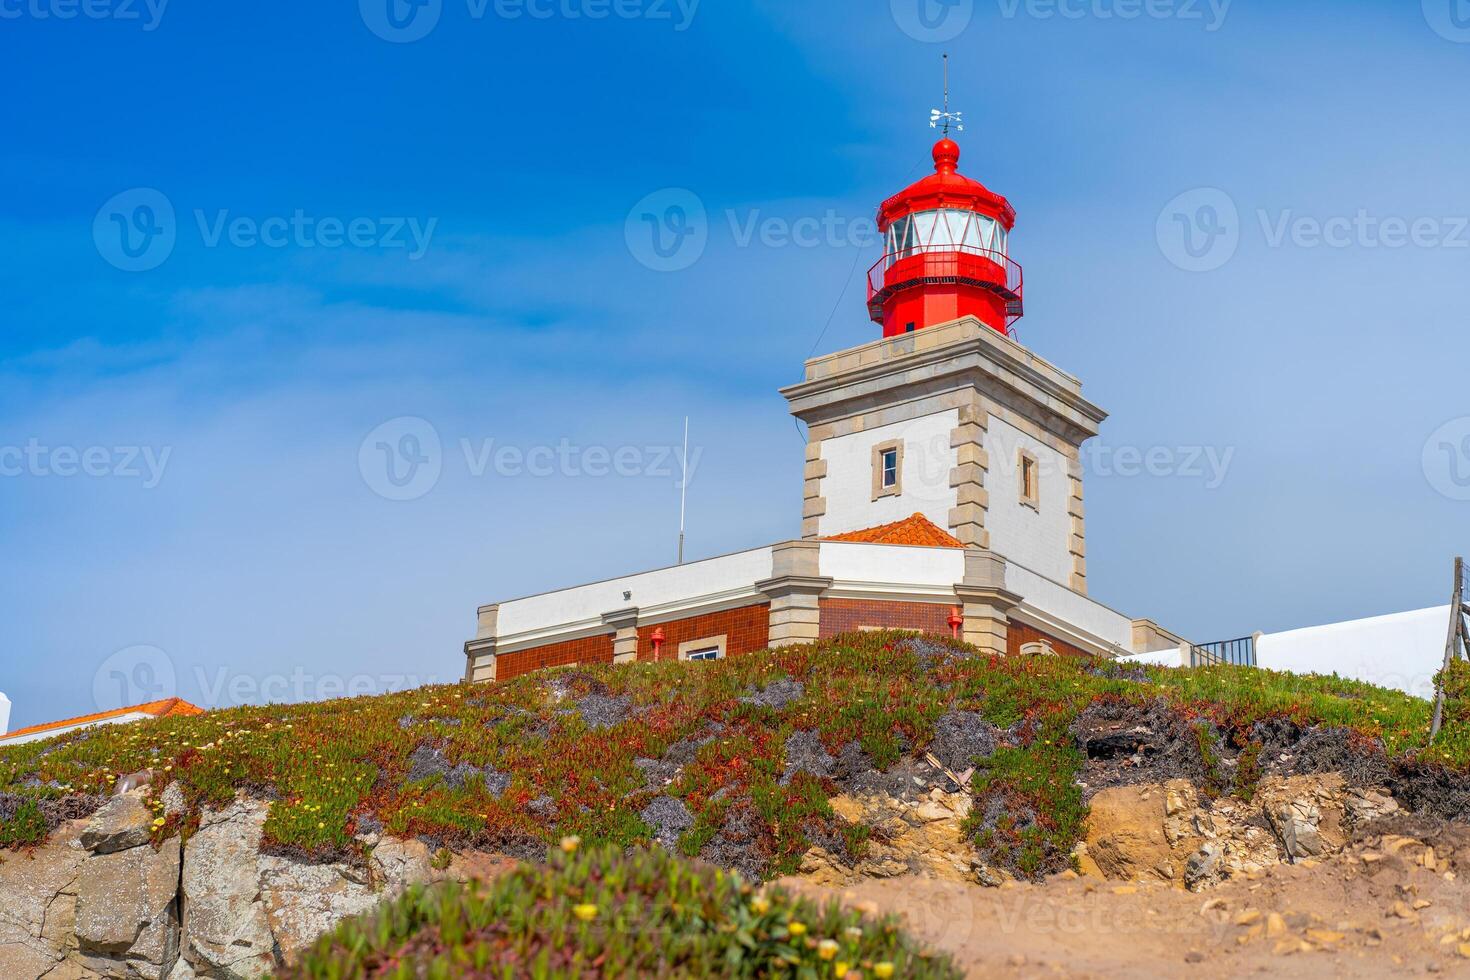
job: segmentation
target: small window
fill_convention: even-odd
[[[873,467],[872,497],[875,501],[883,497],[902,495],[903,445],[901,441],[882,444],[874,447],[872,463]]]
[[[916,322],[909,322],[906,324],[905,331],[906,333],[910,333],[915,332],[916,328]]]
[[[1019,490],[1020,502],[1035,509],[1039,509],[1040,496],[1039,491],[1039,468],[1037,458],[1028,452],[1023,450],[1019,453],[1018,462]]]
[[[711,661],[721,659],[725,656],[728,643],[728,634],[699,638],[681,643],[678,648],[678,653],[680,661]]]

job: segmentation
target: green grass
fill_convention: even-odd
[[[870,921],[834,903],[821,907],[776,888],[760,893],[738,876],[656,851],[623,856],[615,847],[570,854],[554,850],[545,866],[525,866],[491,883],[416,890],[372,914],[343,924],[319,941],[285,977],[291,980],[329,980],[446,978],[633,976],[850,978],[871,977],[960,978],[948,958],[928,953],[899,930],[894,919]]]
[[[47,804],[77,794],[107,795],[119,775],[153,768],[153,795],[176,781],[190,812],[159,827],[158,836],[189,832],[201,805],[223,803],[243,789],[272,800],[266,828],[267,846],[318,855],[348,856],[361,848],[354,838],[369,816],[394,835],[430,837],[439,845],[533,853],[568,834],[619,847],[649,843],[653,832],[638,815],[659,793],[681,798],[696,819],[679,847],[691,855],[716,836],[734,807],[752,815],[762,865],[774,874],[794,870],[812,838],[841,834],[857,849],[865,834],[834,817],[827,800],[841,790],[831,781],[801,776],[782,786],[785,740],[795,731],[815,731],[832,754],[855,741],[882,767],[929,744],[938,718],[952,710],[977,711],[1000,728],[1018,727],[1019,741],[976,770],[975,788],[984,798],[1002,798],[1011,814],[1034,811],[1036,820],[1007,827],[973,817],[976,840],[1000,853],[1008,848],[1021,869],[1052,868],[1080,834],[1086,812],[1073,781],[1083,760],[1065,730],[1080,711],[1103,698],[1143,704],[1162,698],[1188,719],[1211,723],[1247,753],[1252,723],[1280,715],[1303,725],[1341,726],[1383,744],[1389,754],[1464,769],[1470,766],[1470,666],[1455,669],[1449,720],[1434,747],[1427,744],[1431,705],[1398,693],[1331,677],[1303,677],[1224,667],[1183,671],[1126,669],[1090,658],[988,658],[945,638],[925,638],[943,657],[921,662],[903,633],[857,633],[818,643],[711,662],[560,668],[493,686],[444,685],[384,696],[302,705],[241,708],[99,729],[0,751],[0,847],[35,843]],[[440,776],[409,780],[410,756],[422,745],[438,745],[449,760],[510,777],[500,794],[476,775],[452,785]],[[659,758],[676,742],[709,738],[670,786],[650,791],[634,759]],[[593,691],[631,701],[630,716],[610,728],[591,732],[572,706]],[[805,684],[805,696],[780,710],[740,702],[750,691],[787,677]],[[1219,779],[1215,792],[1251,792],[1253,763]],[[550,688],[553,679],[567,689],[561,699]]]

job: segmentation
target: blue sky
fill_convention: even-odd
[[[807,1],[440,0],[387,17],[387,0],[331,4],[96,3],[85,16],[65,0],[0,1],[0,188],[0,682],[21,725],[104,707],[126,694],[177,693],[204,703],[331,694],[333,677],[373,688],[460,675],[476,604],[667,563],[677,532],[678,488],[664,457],[689,413],[699,464],[690,487],[690,554],[708,556],[797,534],[802,443],[775,389],[798,378],[802,358],[874,338],[862,304],[862,272],[878,257],[865,232],[877,202],[926,171],[942,51],[952,53],[954,103],[967,114],[961,169],[1009,197],[1020,214],[1011,252],[1027,269],[1026,345],[1083,379],[1088,396],[1112,412],[1088,476],[1089,570],[1095,596],[1203,640],[1442,603],[1450,558],[1470,547],[1466,310],[1470,308],[1470,5],[1458,0],[1265,3],[1261,0],[922,0]],[[674,188],[704,211],[703,253],[674,272],[649,268],[638,215],[667,205]],[[435,437],[438,478],[426,494],[366,477],[378,443],[428,452]],[[805,219],[831,229],[799,245],[782,233]],[[1153,451],[1162,464],[1132,476],[1126,454]],[[1191,463],[1207,451],[1229,464],[1217,480]],[[623,449],[622,476],[597,461]]]

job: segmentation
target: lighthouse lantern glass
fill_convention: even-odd
[[[892,262],[915,254],[939,251],[962,251],[1004,258],[1007,254],[1008,242],[1005,226],[989,216],[968,210],[944,209],[918,212],[895,220],[887,232],[886,251]]]

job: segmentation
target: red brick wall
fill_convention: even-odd
[[[820,620],[819,635],[824,638],[845,632],[874,627],[924,631],[949,635],[953,631],[947,622],[955,605],[950,604],[872,600],[837,599],[820,599]]]
[[[1068,656],[1088,656],[1086,651],[1025,624],[1013,620],[1008,624],[1007,639],[1008,656],[1020,656],[1023,646],[1030,643],[1044,641],[1049,642],[1057,654]]]
[[[537,669],[576,663],[611,663],[613,659],[613,635],[609,633],[562,642],[498,655],[496,659],[496,681],[503,681]]]
[[[734,656],[765,648],[768,644],[769,620],[769,605],[762,604],[698,616],[659,624],[666,634],[660,660],[677,659],[679,645],[684,642],[722,635],[727,635],[726,656]],[[497,658],[497,681],[503,681],[537,669],[576,663],[609,663],[613,661],[614,637],[611,633],[501,654]],[[651,660],[653,656],[652,633],[656,625],[638,627],[640,660]]]
[[[658,660],[677,660],[680,643],[722,635],[727,635],[726,656],[735,656],[768,647],[769,619],[769,605],[763,604],[702,615],[680,620],[638,627],[639,660],[654,660],[651,636],[655,628],[662,628],[665,637]]]

